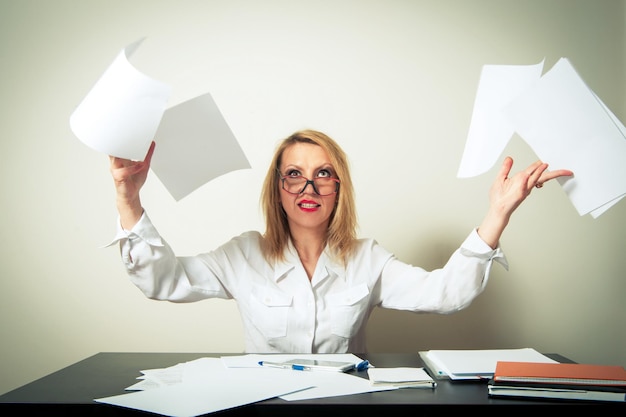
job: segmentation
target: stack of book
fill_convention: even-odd
[[[626,369],[620,366],[614,366],[568,363],[553,363],[511,362],[501,361],[496,364],[496,369],[493,377],[488,384],[488,392],[490,396],[496,397],[539,398],[567,400],[606,401],[621,402],[626,402]]]

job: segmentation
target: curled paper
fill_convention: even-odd
[[[529,145],[540,159],[548,163],[551,169],[567,168],[575,172],[573,177],[556,179],[580,215],[588,214],[596,218],[626,196],[626,128],[592,90],[588,87],[567,58],[561,58],[549,71],[541,75],[543,63],[535,66],[502,66],[487,65],[483,67],[466,145],[457,177],[467,177],[479,175],[491,168],[515,131]]]
[[[123,49],[71,115],[70,126],[73,132],[80,140],[93,149],[117,157],[134,160],[143,160],[153,139],[166,108],[171,91],[170,86],[145,75],[132,66],[128,60],[144,39],[142,39]]]
[[[73,113],[70,118],[70,126],[75,135],[89,147],[105,154],[136,161],[143,160],[153,140],[158,144],[151,163],[151,168],[173,197],[178,201],[212,179],[234,170],[250,168],[249,162],[211,95],[207,93],[166,109],[171,90],[169,86],[144,75],[131,65],[128,59],[143,41],[139,40],[123,49]]]

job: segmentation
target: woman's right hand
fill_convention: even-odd
[[[133,161],[126,159],[110,156],[110,171],[113,178],[116,191],[116,202],[122,227],[129,230],[137,223],[143,214],[143,210],[140,199],[140,191],[146,180],[155,146],[155,142],[153,141],[143,161]]]

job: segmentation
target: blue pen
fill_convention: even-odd
[[[359,372],[365,370],[369,367],[369,362],[368,360],[364,360],[356,365],[356,370]]]
[[[268,367],[284,369],[290,369],[300,371],[307,371],[311,370],[311,368],[307,366],[294,364],[284,363],[271,362],[265,361],[259,361],[258,364],[265,367]]]
[[[264,361],[259,361],[258,364],[265,367],[279,368],[284,369],[292,369],[292,365],[290,364],[272,362]]]

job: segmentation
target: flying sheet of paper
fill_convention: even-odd
[[[88,146],[100,152],[122,158],[139,161],[144,159],[153,139],[157,144],[151,166],[153,171],[175,199],[179,200],[214,178],[234,170],[250,168],[249,162],[211,95],[207,93],[172,107],[166,110],[171,91],[170,86],[146,76],[133,67],[129,59],[143,39],[124,48],[75,110],[70,117],[70,126],[75,135]]]
[[[486,172],[495,164],[515,131],[514,127],[503,112],[503,109],[508,103],[540,78],[543,67],[543,61],[538,64],[525,66],[485,65],[482,70],[478,90],[476,95],[470,127],[461,162],[457,175],[460,178],[477,176]]]
[[[168,85],[144,75],[134,68],[128,60],[143,41],[143,38],[123,49],[70,116],[70,126],[74,134],[89,147],[105,154],[133,160],[143,160],[153,139],[170,97],[171,89]]]
[[[567,59],[561,58],[538,82],[518,96],[505,110],[510,117],[517,131],[541,159],[549,163],[552,169],[565,168],[572,170],[576,176],[569,178],[557,179],[581,216],[590,212],[594,217],[606,210],[607,203],[613,204],[626,194],[626,137],[624,133],[624,127],[602,102],[587,86]]]
[[[478,175],[491,168],[515,131],[526,141],[540,159],[550,164],[550,169],[566,168],[574,171],[574,177],[560,178],[559,182],[580,215],[591,214],[595,219],[626,195],[626,129],[618,119],[586,85],[566,58],[562,58],[552,69],[539,78],[536,68],[525,66],[485,66],[482,72],[466,146],[458,173],[459,178]]]
[[[239,169],[250,168],[250,164],[231,130],[222,115],[211,95],[207,93],[168,109],[162,119],[155,136],[156,147],[150,167],[175,199],[179,200],[209,181],[221,175]]]

